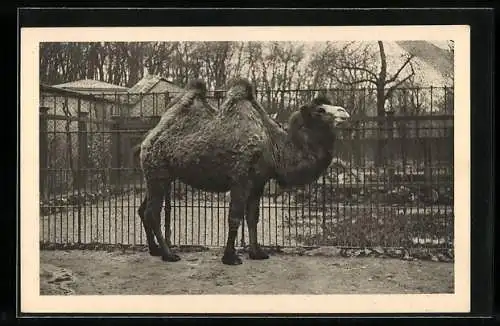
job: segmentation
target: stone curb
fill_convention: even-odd
[[[294,247],[290,248],[272,247],[263,246],[270,254],[279,255],[311,256],[353,258],[360,257],[395,258],[410,261],[420,260],[424,261],[447,262],[454,262],[454,254],[453,249],[412,248],[383,248],[379,247],[369,248],[352,248],[330,247]],[[51,244],[42,243],[39,250],[98,250],[111,252],[116,251],[122,251],[123,253],[146,252],[149,250],[146,245],[125,245],[119,244],[113,245],[109,244],[93,243],[85,244],[79,243]],[[224,248],[212,248],[201,246],[175,246],[171,248],[178,252],[194,252],[217,251],[222,251]],[[243,248],[238,248],[237,252],[241,254],[248,252],[248,247]]]

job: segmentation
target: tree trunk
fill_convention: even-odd
[[[375,167],[381,167],[384,163],[384,157],[383,153],[385,142],[383,137],[383,133],[384,123],[383,118],[385,114],[385,84],[387,76],[387,62],[383,42],[378,40],[379,51],[381,63],[381,68],[377,80],[376,90],[377,94],[377,115],[378,119],[377,126],[378,126],[377,131],[377,146],[375,154]]]

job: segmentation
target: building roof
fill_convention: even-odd
[[[166,92],[182,92],[184,89],[176,85],[167,79],[162,77],[148,74],[146,75],[127,91],[130,93],[138,94],[143,93],[148,93],[159,81],[163,81],[167,83]]]
[[[175,96],[176,93],[180,93],[184,91],[183,88],[176,85],[167,79],[163,77],[158,76],[147,73],[145,73],[144,77],[128,90],[128,94],[139,95],[137,96],[133,96],[130,104],[135,105],[140,102],[142,98],[152,91],[155,86],[161,81],[163,82],[158,89],[155,90],[156,93],[169,93]]]
[[[85,99],[91,101],[103,102],[112,104],[116,102],[113,101],[105,98],[98,97],[88,94],[72,90],[41,84],[39,85],[40,92],[42,92],[60,94],[63,96],[72,96],[78,98]]]
[[[428,64],[439,73],[443,76],[453,75],[454,68],[453,63],[448,54],[447,56],[446,50],[441,47],[439,47],[432,43],[427,41],[400,41],[396,43],[406,51],[421,59]]]
[[[115,91],[119,90],[123,91],[127,91],[129,88],[97,80],[89,79],[84,79],[71,82],[55,85],[52,86],[58,88],[72,89],[99,90],[111,90]]]

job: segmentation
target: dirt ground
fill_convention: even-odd
[[[257,261],[249,260],[246,254],[242,254],[243,264],[236,266],[225,266],[220,262],[221,252],[214,250],[202,252],[181,252],[182,261],[172,263],[165,263],[158,257],[152,257],[146,252],[114,252],[79,250],[62,251],[58,250],[41,250],[40,255],[40,294],[45,295],[74,294],[78,295],[107,294],[133,294],[137,295],[160,294],[362,294],[453,293],[453,263],[425,261],[408,261],[397,259],[363,257],[353,258],[272,254],[269,260]]]

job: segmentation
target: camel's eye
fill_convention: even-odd
[[[317,112],[320,113],[325,113],[326,112],[324,108],[322,107],[318,107]]]

